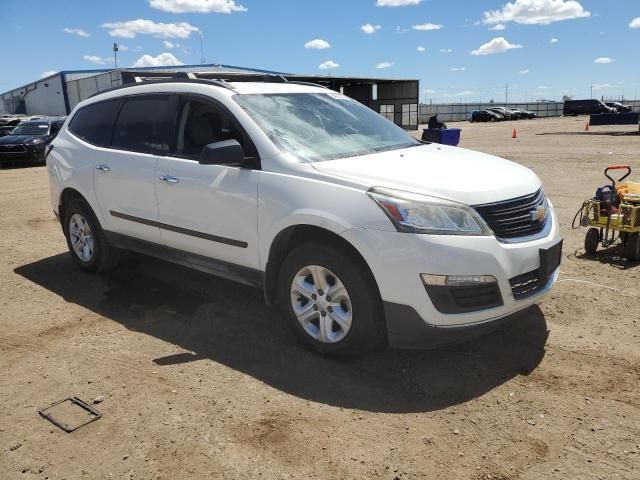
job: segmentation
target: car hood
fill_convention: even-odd
[[[436,144],[428,144],[415,147],[355,157],[312,163],[315,169],[325,174],[340,176],[362,184],[368,187],[378,186],[435,196],[471,205],[476,205],[509,199],[533,193],[540,188],[541,183],[537,175],[527,168],[513,162],[494,156],[470,150]]]
[[[33,139],[38,138],[45,138],[37,135],[8,135],[0,138],[0,144],[22,144]]]

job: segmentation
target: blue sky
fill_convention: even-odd
[[[203,38],[205,61],[296,73],[421,79],[421,100],[446,101],[504,100],[505,84],[509,82],[509,100],[557,99],[564,94],[587,99],[593,84],[594,96],[640,98],[640,0],[389,0],[66,0],[62,2],[47,0],[0,0],[0,41],[3,46],[0,91],[20,86],[51,71],[113,67],[112,42],[123,45],[118,59],[121,66],[173,63],[200,64],[200,32]]]

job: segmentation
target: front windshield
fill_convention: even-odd
[[[306,161],[315,162],[404,148],[421,144],[405,131],[364,105],[341,94],[331,93],[281,94],[257,94],[235,95],[234,99],[258,125],[281,151],[290,153]]]
[[[28,123],[23,123],[15,127],[10,133],[12,135],[47,135],[48,131],[49,124],[45,122],[26,122]]]

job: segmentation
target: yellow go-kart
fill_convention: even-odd
[[[580,225],[584,227],[590,227],[585,236],[585,251],[591,255],[595,254],[599,245],[606,249],[620,239],[622,244],[624,257],[631,261],[640,261],[640,188],[639,184],[630,182],[626,184],[620,183],[632,173],[629,165],[614,165],[606,168],[604,172],[605,177],[611,181],[611,185],[599,188],[594,198],[586,200],[577,214],[581,215]],[[613,170],[626,170],[625,174],[616,180],[608,174]]]

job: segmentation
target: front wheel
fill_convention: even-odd
[[[585,239],[585,245],[584,243],[586,253],[590,255],[594,255],[596,253],[600,239],[600,234],[598,228],[590,228],[587,232]]]
[[[87,202],[82,199],[75,199],[65,207],[63,227],[69,250],[74,261],[82,270],[89,272],[100,272],[109,270],[117,265],[118,257],[118,252],[110,246],[98,221]]]
[[[308,244],[297,248],[289,254],[282,265],[279,281],[279,301],[289,320],[294,332],[304,345],[325,355],[336,357],[351,357],[371,350],[381,344],[386,334],[382,304],[375,282],[363,264],[354,260],[352,255],[346,255],[338,248],[333,249],[319,244]]]

